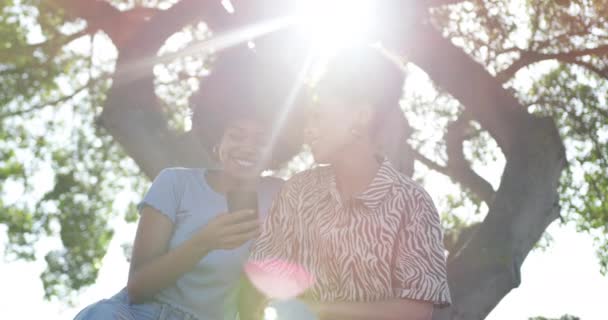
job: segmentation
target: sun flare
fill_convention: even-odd
[[[373,6],[374,2],[371,0],[303,0],[298,2],[297,13],[297,22],[302,32],[306,34],[310,40],[314,51],[322,55],[330,53],[345,46],[366,40],[373,26]]]

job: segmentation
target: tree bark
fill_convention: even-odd
[[[557,189],[560,177],[565,164],[565,157],[562,144],[552,119],[548,118],[531,118],[516,129],[522,132],[516,136],[517,144],[507,156],[507,161],[499,189],[486,217],[466,246],[459,251],[451,253],[448,262],[449,281],[454,301],[453,307],[436,313],[434,319],[484,319],[509,291],[519,285],[521,264],[549,224],[559,216],[558,196]]]
[[[220,34],[270,18],[276,17],[288,10],[287,1],[266,0],[250,1],[232,1],[237,10],[236,14],[229,14],[222,6],[220,1],[182,0],[166,11],[160,11],[137,27],[138,32],[133,34],[129,41],[117,44],[119,55],[112,86],[99,121],[121,145],[149,178],[155,177],[162,168],[173,166],[208,166],[211,162],[211,157],[203,150],[195,137],[189,133],[176,133],[167,128],[167,120],[154,93],[153,68],[158,51],[166,39],[174,33],[191,24],[204,21],[215,34]]]
[[[211,163],[211,158],[192,134],[175,132],[169,129],[167,125],[168,121],[155,95],[153,69],[158,51],[168,37],[188,25],[203,20],[218,24],[229,15],[221,6],[220,1],[192,1],[186,0],[178,3],[168,10],[160,12],[144,23],[130,41],[117,45],[119,54],[112,86],[110,90],[102,113],[99,119],[99,124],[108,130],[147,176],[152,179],[164,168],[172,166],[181,166],[204,167]]]
[[[460,251],[450,253],[448,264],[449,281],[454,304],[449,308],[438,310],[434,313],[434,319],[484,319],[509,291],[519,285],[521,264],[549,224],[559,216],[558,195],[557,190],[560,176],[566,164],[564,146],[552,118],[539,118],[526,112],[525,108],[492,77],[487,71],[441,35],[428,24],[424,22],[416,26],[416,32],[409,34],[410,38],[399,43],[398,47],[411,61],[425,70],[434,82],[452,95],[464,105],[467,112],[489,132],[501,148],[507,160],[500,186],[495,195],[486,218],[466,245]]]

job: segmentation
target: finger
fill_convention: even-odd
[[[254,229],[242,230],[244,231],[238,233],[226,234],[222,237],[222,241],[231,242],[229,241],[234,241],[234,239],[238,239],[245,238],[250,239],[256,237],[260,234],[260,232],[259,228],[252,228]]]
[[[252,220],[257,219],[257,213],[253,210],[241,210],[233,212],[224,214],[223,214],[220,219],[221,219],[223,224],[233,224],[238,223],[242,221]]]
[[[224,243],[228,246],[232,247],[233,248],[238,247],[242,245],[246,242],[255,238],[259,235],[259,232],[255,231],[251,231],[253,232],[249,232],[229,237],[225,238],[223,242]]]
[[[226,244],[223,248],[228,250],[231,249],[235,249],[240,247],[246,244],[247,242],[252,240],[256,238],[248,238],[246,239],[242,239],[238,241],[232,241]]]
[[[229,236],[247,232],[256,230],[260,228],[260,223],[256,220],[248,220],[250,221],[246,221],[235,224],[225,226],[223,230],[223,234]]]

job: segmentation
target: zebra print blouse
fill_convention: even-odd
[[[341,202],[331,167],[320,167],[297,174],[283,186],[264,224],[261,235],[253,246],[251,260],[268,272],[285,275],[288,270],[280,270],[282,265],[296,265],[308,272],[313,280],[307,295],[320,302],[344,301],[374,301],[398,298],[428,301],[441,306],[449,305],[451,300],[446,277],[445,255],[442,243],[442,231],[438,214],[431,198],[421,186],[395,169],[388,160],[384,160],[377,174],[367,189],[361,194],[346,202]]]

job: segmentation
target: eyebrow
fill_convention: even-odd
[[[238,125],[234,125],[229,128],[229,129],[234,131],[238,131],[240,133],[244,133],[245,130],[246,132],[248,128],[243,126]],[[265,128],[260,128],[262,129],[253,129],[255,130],[254,134],[259,135],[265,136],[269,135],[269,130]]]
[[[232,131],[241,132],[245,130],[243,127],[237,126],[231,126],[227,129],[230,131]]]

